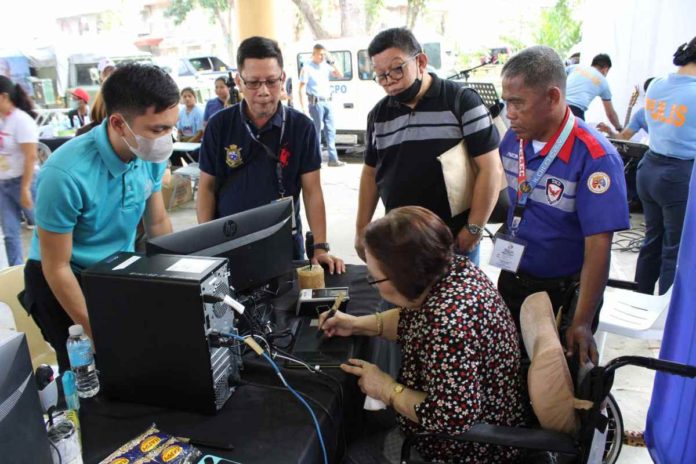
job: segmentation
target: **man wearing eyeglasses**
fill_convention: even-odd
[[[445,221],[456,238],[456,248],[478,264],[478,244],[484,227],[497,201],[502,167],[497,151],[499,136],[488,110],[477,93],[469,89],[460,92],[460,85],[426,72],[428,59],[414,35],[406,28],[394,28],[380,32],[369,45],[368,51],[375,73],[375,80],[388,94],[373,109],[368,116],[367,145],[360,187],[355,246],[360,257],[364,259],[363,230],[371,221],[379,198],[383,202],[387,211],[402,206],[412,205],[426,207]],[[453,216],[451,210],[441,164],[437,158],[460,143],[463,139],[478,171],[470,210]],[[456,116],[455,97],[460,99]]]
[[[302,237],[299,196],[301,191],[307,218],[315,239],[313,262],[327,265],[330,273],[346,271],[341,258],[330,255],[326,231],[326,213],[320,179],[321,156],[314,125],[304,114],[280,104],[281,89],[285,79],[282,54],[276,41],[261,37],[251,37],[241,43],[237,52],[238,73],[235,79],[244,96],[242,102],[220,111],[209,119],[202,141],[200,156],[201,173],[197,206],[197,216],[200,223],[268,204],[284,197],[292,197],[294,206],[295,238],[294,259],[303,259],[305,253]]]
[[[337,67],[327,50],[320,43],[313,46],[311,60],[304,64],[300,75],[299,96],[302,111],[306,112],[305,93],[309,104],[309,113],[315,125],[317,135],[320,139],[323,130],[329,158],[327,166],[334,167],[342,166],[346,163],[339,162],[335,145],[335,136],[334,113],[331,104],[330,76],[339,78],[343,77],[341,70]]]

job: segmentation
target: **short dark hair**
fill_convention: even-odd
[[[155,112],[159,113],[177,104],[180,99],[178,87],[170,75],[157,66],[132,63],[117,67],[113,74],[104,83],[101,90],[107,116],[120,112],[132,117],[146,113],[148,108],[154,106]]]
[[[243,69],[244,61],[247,59],[258,59],[275,58],[278,62],[279,66],[283,69],[283,59],[281,49],[276,41],[268,38],[257,36],[256,36],[245,39],[239,46],[237,52],[237,66],[239,70]]]
[[[194,88],[188,87],[184,87],[186,88],[181,89],[180,94],[182,97],[184,93],[188,92],[191,93],[196,99],[196,94],[193,89]]]
[[[656,77],[651,77],[645,80],[643,87],[645,93],[647,90],[650,84],[655,78]]]
[[[687,43],[680,45],[676,52],[674,53],[673,58],[673,64],[677,66],[683,66],[693,62],[696,63],[696,37],[694,37],[687,45]]]
[[[227,78],[223,77],[217,77],[214,82],[216,84],[217,82],[221,82],[226,85],[227,85]]]
[[[381,264],[380,268],[390,280],[399,293],[412,300],[421,295],[425,289],[445,273],[453,256],[453,236],[446,224],[436,215],[427,209],[416,206],[407,206],[394,209],[383,217],[369,224],[365,231],[365,244],[371,255],[375,257]]]
[[[318,43],[317,43],[313,46],[313,50],[326,50],[326,49],[322,44]]]
[[[601,53],[597,55],[592,59],[591,66],[595,67],[599,67],[600,69],[607,68],[611,68],[612,64],[611,60],[608,54]]]
[[[521,76],[526,87],[539,88],[545,90],[552,86],[560,88],[563,93],[565,93],[566,83],[566,76],[565,67],[562,60],[555,50],[546,46],[533,46],[527,48],[512,56],[503,67],[502,72],[502,78],[511,78]]]
[[[380,32],[373,38],[368,47],[368,54],[371,58],[389,48],[396,48],[409,55],[415,55],[422,52],[422,48],[412,32],[406,28],[391,28]]]

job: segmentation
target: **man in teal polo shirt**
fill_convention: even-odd
[[[177,122],[179,94],[176,85],[169,75],[154,66],[129,65],[117,68],[101,89],[108,116],[101,125],[84,135],[71,140],[54,153],[43,166],[37,183],[36,216],[37,227],[34,234],[25,271],[25,306],[41,329],[44,337],[55,348],[61,372],[70,367],[65,346],[70,325],[80,323],[91,336],[85,299],[79,283],[79,275],[82,270],[118,251],[133,251],[137,224],[143,217],[148,235],[152,237],[172,232],[171,224],[165,210],[160,189],[166,162],[172,151],[172,129]]]

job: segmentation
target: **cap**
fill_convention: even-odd
[[[110,59],[108,58],[104,58],[99,61],[98,66],[98,70],[100,74],[107,68],[110,67],[115,67],[115,63]]]
[[[84,330],[82,325],[78,324],[69,327],[69,335],[72,336],[80,336],[84,334]]]
[[[88,103],[90,99],[89,95],[84,89],[80,88],[76,88],[70,92],[73,96],[82,100]]]

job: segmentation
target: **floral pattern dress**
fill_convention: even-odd
[[[414,408],[420,423],[415,423],[403,416],[397,415],[400,427],[407,435],[420,432],[456,434],[465,432],[475,423],[483,422],[497,425],[514,426],[523,425],[523,403],[521,389],[519,342],[517,332],[509,311],[494,285],[479,268],[466,258],[455,256],[445,274],[433,287],[422,307],[414,309],[401,309],[398,327],[398,340],[402,347],[402,365],[398,381],[409,388],[427,393],[425,400]],[[482,444],[460,443],[444,440],[422,439],[417,446],[419,453],[429,460],[468,463],[498,463],[515,462],[518,456],[517,450]]]

